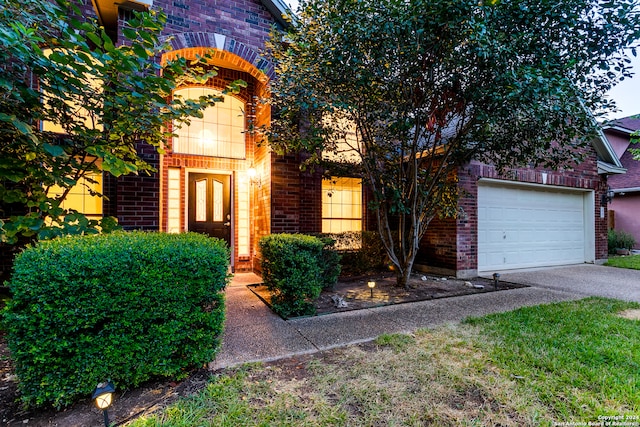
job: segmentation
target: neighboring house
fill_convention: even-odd
[[[636,239],[636,249],[640,248],[640,161],[634,159],[629,149],[635,147],[631,142],[631,135],[635,132],[640,130],[640,118],[627,117],[613,121],[604,126],[603,130],[620,161],[623,167],[627,169],[627,173],[623,175],[613,176],[609,179],[609,185],[613,191],[614,196],[609,205],[609,209],[611,213],[610,227],[619,230],[631,233]]]
[[[366,194],[359,179],[351,178],[322,179],[319,175],[301,171],[299,156],[277,156],[246,131],[250,125],[269,125],[271,118],[270,107],[257,101],[268,94],[267,84],[273,76],[273,68],[260,54],[272,26],[287,26],[284,15],[289,12],[281,0],[260,0],[201,2],[182,0],[152,0],[117,3],[107,0],[93,0],[94,9],[114,38],[129,15],[128,9],[146,7],[163,9],[169,16],[164,36],[171,37],[171,50],[164,54],[162,61],[180,55],[191,59],[213,49],[213,64],[219,68],[219,75],[205,86],[178,88],[182,96],[195,97],[204,92],[222,90],[231,80],[242,79],[249,84],[238,96],[225,96],[225,101],[205,112],[203,119],[193,120],[189,128],[180,129],[164,155],[158,155],[152,147],[140,145],[141,155],[159,171],[151,176],[104,177],[102,190],[106,197],[101,214],[115,216],[124,228],[173,232],[192,231],[201,232],[227,240],[232,250],[231,266],[237,271],[259,269],[257,243],[264,234],[287,232],[292,233],[353,231],[376,228],[373,217],[364,209]],[[570,171],[516,170],[505,177],[499,176],[491,166],[473,163],[459,169],[458,180],[464,192],[460,200],[464,215],[452,220],[434,221],[424,241],[418,264],[467,277],[505,269],[591,262],[606,258],[607,211],[600,201],[607,188],[607,174],[624,172],[605,137],[595,141],[584,162]]]

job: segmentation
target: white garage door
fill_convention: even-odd
[[[593,225],[586,222],[592,221],[591,209],[587,205],[592,198],[588,197],[589,193],[574,191],[555,191],[545,188],[488,184],[479,183],[478,192],[478,270],[482,272],[510,269],[581,263],[588,261],[591,244],[588,230],[593,230]]]

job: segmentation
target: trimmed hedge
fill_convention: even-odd
[[[261,238],[259,244],[262,256],[262,275],[263,281],[271,295],[271,304],[274,311],[284,317],[289,317],[315,314],[314,302],[320,294],[323,287],[323,250],[325,243],[317,237],[299,234],[273,234]]]
[[[183,377],[187,369],[211,361],[219,348],[224,320],[224,297],[222,292],[228,282],[229,250],[223,241],[192,233],[172,234],[133,232],[118,232],[114,234],[70,237],[41,242],[34,247],[29,247],[16,257],[13,276],[9,284],[13,297],[5,308],[3,324],[8,333],[8,341],[19,382],[22,401],[29,406],[53,405],[58,408],[69,404],[80,396],[90,396],[96,385],[106,379],[112,380],[118,389],[134,387],[153,377]]]
[[[329,238],[335,241],[334,247],[341,256],[341,274],[344,276],[355,276],[367,273],[373,271],[379,271],[388,269],[388,256],[378,233],[370,231],[359,231],[355,232],[329,233],[317,234],[321,238]]]

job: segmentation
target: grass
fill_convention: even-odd
[[[609,258],[607,262],[603,265],[609,266],[623,268],[640,270],[640,255],[630,255],[632,256],[627,256],[613,257]]]
[[[332,350],[302,359],[279,362],[271,365],[251,364],[213,376],[206,389],[150,416],[135,420],[130,426],[427,426],[551,426],[563,422],[598,422],[598,417],[640,414],[640,402],[637,391],[640,380],[640,329],[637,321],[620,318],[616,315],[621,309],[640,308],[638,304],[595,298],[585,300],[520,309],[512,312],[471,319],[464,324],[419,331],[412,335],[387,334],[368,344]]]

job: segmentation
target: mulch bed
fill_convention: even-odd
[[[484,278],[460,279],[449,277],[429,275],[420,273],[412,274],[407,288],[396,286],[396,276],[392,273],[372,273],[368,275],[340,279],[332,290],[323,290],[315,304],[316,308],[316,315],[323,315],[395,304],[398,304],[496,291],[494,280]],[[270,293],[263,284],[254,284],[247,287],[270,307]],[[499,281],[497,291],[502,291],[512,289],[525,287],[525,285]],[[375,286],[372,297],[371,289],[367,285],[369,281],[375,281]]]

